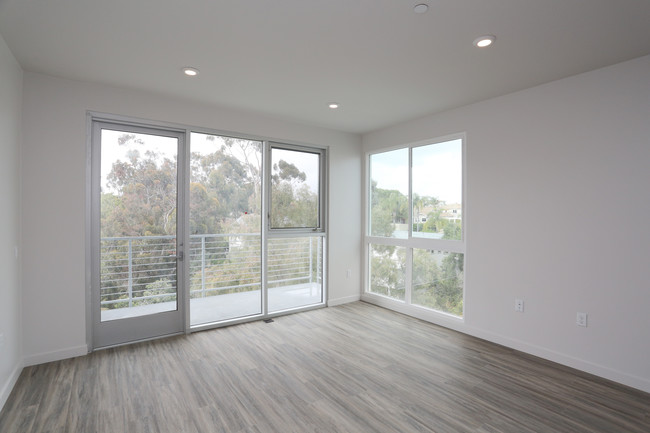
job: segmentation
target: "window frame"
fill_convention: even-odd
[[[186,168],[178,187],[185,197],[178,203],[179,225],[183,229],[182,242],[189,247],[190,231],[189,217],[190,211],[190,186],[191,134],[195,133],[228,137],[262,142],[263,165],[261,191],[262,197],[260,231],[262,238],[262,285],[267,288],[268,242],[274,238],[305,237],[321,237],[320,288],[320,303],[292,306],[285,309],[269,311],[267,289],[263,289],[263,309],[262,314],[203,324],[193,326],[190,322],[190,303],[189,288],[190,260],[183,260],[179,270],[179,285],[182,280],[183,288],[178,289],[178,309],[183,315],[183,328],[181,332],[188,333],[285,315],[292,312],[302,312],[326,307],[329,290],[329,236],[327,232],[329,164],[329,146],[295,142],[279,142],[264,136],[171,122],[153,120],[88,110],[86,114],[86,151],[85,172],[86,184],[85,195],[87,205],[85,211],[85,276],[86,288],[85,292],[86,340],[89,348],[95,349],[92,323],[97,314],[93,310],[93,297],[94,277],[98,274],[94,268],[93,261],[94,256],[93,233],[98,231],[94,226],[94,196],[93,179],[100,174],[98,166],[93,157],[93,126],[95,122],[117,124],[126,127],[172,131],[183,135],[184,151],[178,154],[178,165]],[[264,222],[264,215],[268,214],[270,175],[269,166],[271,145],[292,150],[300,150],[320,154],[319,175],[319,227],[315,230],[275,229],[271,231]]]
[[[278,142],[268,141],[267,144],[268,153],[266,159],[266,168],[268,175],[266,189],[266,227],[269,234],[279,235],[314,234],[325,234],[327,230],[326,223],[326,201],[327,193],[326,189],[327,183],[326,173],[327,161],[327,149],[320,147],[314,147]],[[273,227],[271,222],[272,220],[272,187],[271,183],[272,167],[272,155],[273,149],[285,150],[312,154],[316,154],[319,158],[318,191],[318,213],[317,211],[318,224],[313,227]]]
[[[456,323],[465,321],[466,311],[465,297],[466,291],[465,277],[463,280],[463,314],[459,316],[420,305],[412,303],[413,255],[413,249],[421,249],[463,254],[463,263],[464,275],[467,270],[467,256],[466,252],[467,234],[467,182],[466,155],[467,141],[465,133],[457,133],[400,145],[369,150],[365,153],[364,176],[364,221],[363,281],[362,300],[382,306],[416,317],[436,323],[445,322],[452,325]],[[413,149],[455,140],[461,140],[462,177],[461,195],[461,240],[433,239],[421,237],[413,237]],[[371,226],[371,191],[372,181],[371,156],[404,148],[408,148],[408,192],[407,196],[408,216],[408,230],[406,238],[374,236],[370,234]],[[370,255],[372,245],[382,245],[406,248],[405,298],[403,301],[370,291],[371,277]]]

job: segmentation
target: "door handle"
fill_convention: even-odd
[[[168,257],[172,258],[172,257],[180,261],[183,261],[184,257],[184,255],[183,251],[179,251],[177,255],[169,255]]]

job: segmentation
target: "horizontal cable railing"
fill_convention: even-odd
[[[177,289],[176,256],[176,236],[144,236],[140,237],[101,237],[101,267],[100,288],[102,309],[112,309],[138,306],[175,300]],[[199,298],[228,293],[235,293],[261,289],[261,238],[259,234],[238,233],[234,234],[213,234],[191,235],[187,256],[190,261],[190,298]],[[272,239],[268,242],[267,283],[269,288],[308,283],[322,283],[322,237],[297,237]]]

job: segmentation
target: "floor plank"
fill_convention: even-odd
[[[650,432],[650,395],[609,381],[368,304],[360,302],[275,318],[273,323],[254,322],[199,333],[104,350],[86,356],[25,368],[0,415],[0,433],[82,432],[87,433],[167,433],[192,433],[215,432],[252,433],[422,432],[426,433],[463,432],[487,433],[506,432]]]

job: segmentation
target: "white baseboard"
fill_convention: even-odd
[[[7,380],[0,390],[0,411],[2,410],[12,391],[22,371],[23,367],[21,364],[17,364]]]
[[[532,355],[576,369],[591,374],[646,392],[650,393],[650,380],[613,369],[585,360],[538,346],[497,334],[474,328],[467,327],[461,332]]]
[[[43,353],[27,356],[24,359],[24,366],[30,366],[35,365],[81,356],[87,355],[89,352],[87,345],[83,345],[50,352]]]
[[[464,332],[464,320],[455,316],[442,313],[438,313],[430,310],[405,304],[401,302],[397,302],[386,297],[365,293],[361,296],[361,300],[387,309],[435,324],[447,328],[461,332]]]
[[[546,348],[531,344],[477,328],[470,327],[462,319],[452,319],[421,309],[395,302],[387,298],[370,294],[365,294],[360,298],[366,302],[411,316],[441,326],[491,342],[529,354],[591,374],[646,392],[650,393],[650,379],[632,375]]]
[[[361,295],[354,295],[353,296],[341,297],[342,298],[329,299],[326,304],[330,307],[344,304],[358,301],[361,299]]]

